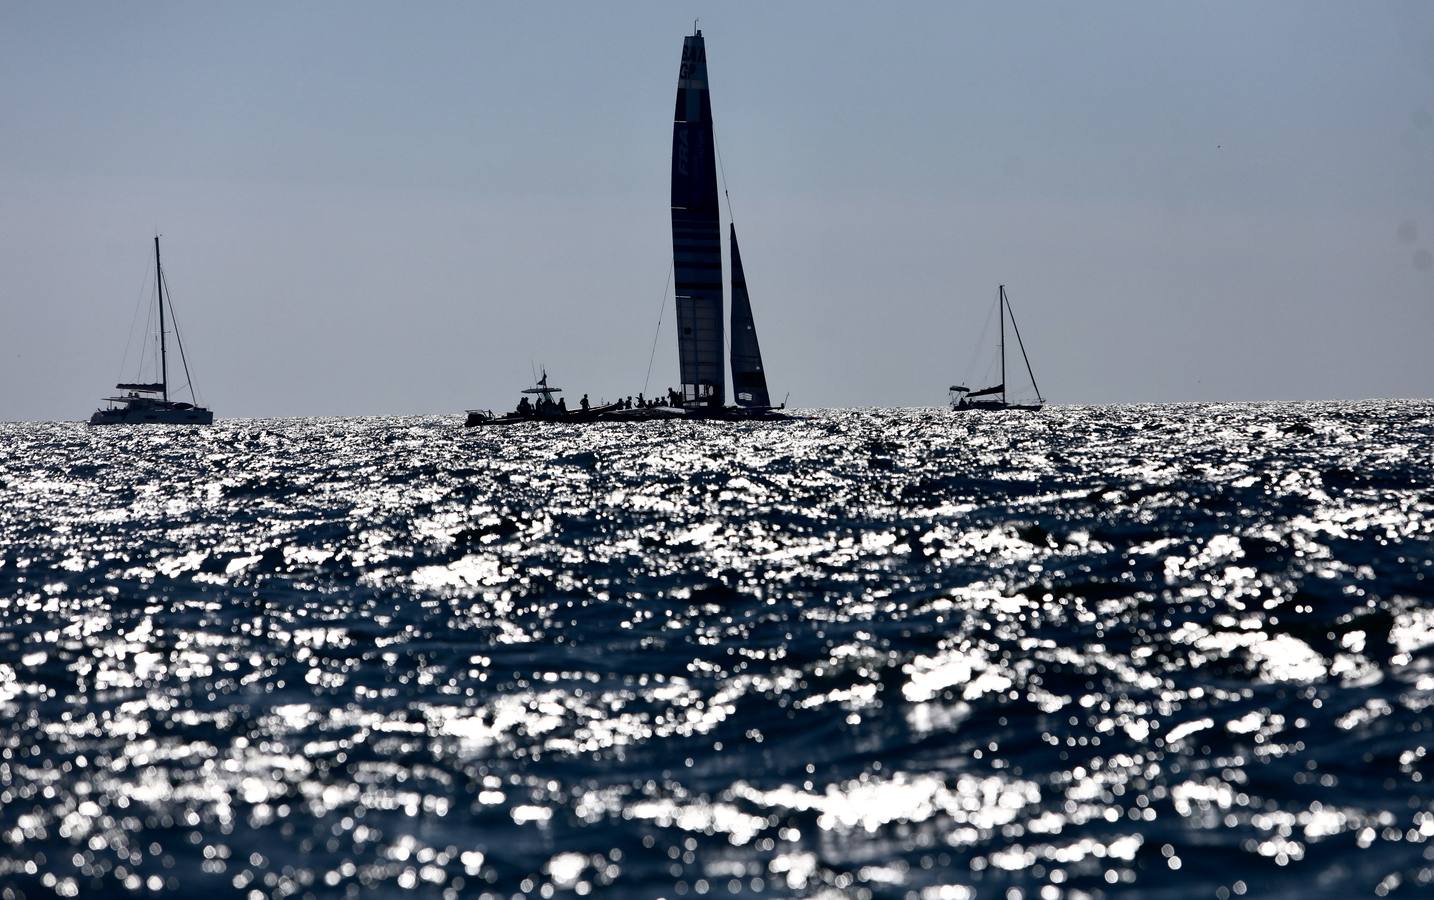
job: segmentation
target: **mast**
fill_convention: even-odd
[[[1005,300],[1004,285],[998,285],[998,313],[1000,320],[1000,383],[1002,387],[1002,402],[1007,403],[1005,360],[1004,326],[1005,318]]]
[[[164,401],[168,402],[167,377],[167,366],[165,336],[164,301],[162,271],[160,261],[159,235],[156,235],[154,239],[156,263],[156,285],[159,308],[159,328],[161,359],[161,387]]]
[[[684,403],[718,407],[724,404],[725,382],[720,218],[713,128],[704,40],[699,29],[684,40],[675,104],[671,169],[671,214],[680,376]]]

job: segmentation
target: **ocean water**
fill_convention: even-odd
[[[953,415],[943,410],[816,411],[796,423],[543,426],[464,431],[453,418],[234,421],[200,429],[0,425],[0,897],[573,897],[817,896],[919,898],[1432,896],[1434,888],[1434,402],[1065,407],[1036,414]]]

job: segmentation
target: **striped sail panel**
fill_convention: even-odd
[[[737,404],[746,407],[771,407],[760,349],[738,246],[734,224],[730,232],[730,252],[732,269],[731,362],[734,398]]]
[[[723,356],[722,283],[719,209],[713,131],[704,42],[700,32],[685,38],[674,115],[671,193],[671,207],[680,373],[684,400],[723,405],[725,376]]]

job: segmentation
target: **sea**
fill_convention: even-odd
[[[624,423],[464,429],[456,417],[233,420],[202,428],[0,425],[0,898],[564,897],[1163,898],[1434,896],[1434,401],[1051,407],[1037,414],[910,409],[810,410],[785,423]]]

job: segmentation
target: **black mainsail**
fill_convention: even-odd
[[[671,210],[680,373],[683,404],[721,407],[724,402],[724,382],[720,219],[712,119],[704,41],[700,30],[684,40],[674,116],[671,191]]]
[[[732,296],[730,353],[734,396],[737,404],[744,407],[767,408],[771,406],[762,360],[734,225],[730,229],[731,288]]]

